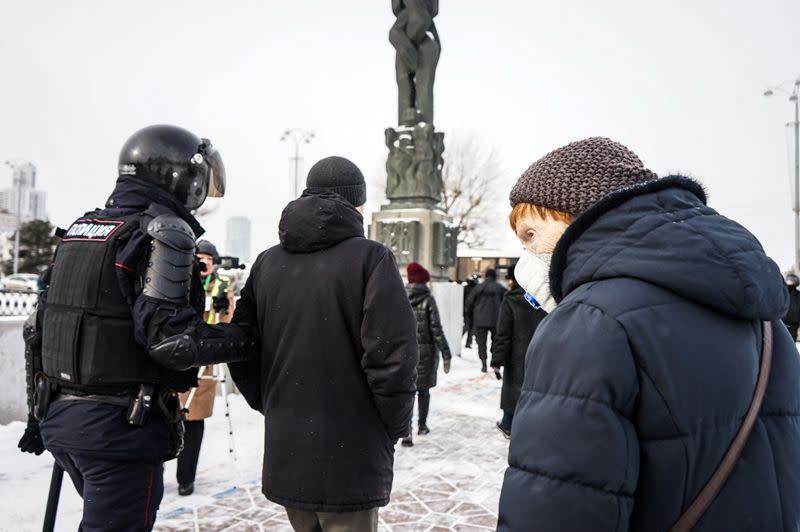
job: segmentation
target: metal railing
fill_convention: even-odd
[[[25,291],[0,289],[0,316],[26,316],[32,313],[36,306],[38,299],[38,293],[34,291]]]

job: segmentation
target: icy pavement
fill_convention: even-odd
[[[500,384],[491,373],[481,374],[476,354],[468,349],[461,358],[454,358],[451,374],[439,374],[439,385],[431,391],[430,435],[414,437],[415,446],[409,448],[397,446],[394,487],[390,504],[380,510],[380,530],[388,532],[425,531],[482,531],[495,529],[499,493],[506,464],[507,442],[494,425],[501,413],[499,409]],[[214,417],[207,420],[194,494],[188,497],[177,496],[174,460],[165,466],[165,495],[160,507],[155,531],[291,531],[283,508],[266,500],[260,491],[260,480],[263,434],[263,417],[249,409],[238,395],[231,398],[231,417],[234,429],[235,460],[229,450],[224,404],[218,399]],[[0,490],[17,494],[14,501],[6,497],[0,498],[0,530],[40,530],[52,462],[47,454],[37,457],[20,454],[14,447],[24,425],[0,426],[0,444],[5,452],[0,455]],[[56,529],[75,531],[80,518],[81,502],[69,480],[65,478]]]

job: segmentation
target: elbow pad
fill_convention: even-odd
[[[153,299],[177,305],[188,304],[195,249],[195,236],[190,226],[179,217],[171,214],[162,214],[151,220],[147,226],[147,234],[153,238],[145,276],[143,294]]]
[[[165,339],[149,349],[150,356],[158,363],[167,368],[175,370],[185,370],[190,368],[213,364],[243,361],[253,357],[257,348],[255,340],[247,334],[243,328],[233,325],[229,325],[223,328],[201,324],[196,327],[191,327],[182,333]]]

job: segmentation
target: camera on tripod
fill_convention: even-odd
[[[227,270],[234,269],[238,269],[243,270],[247,267],[245,265],[240,263],[240,259],[238,257],[228,256],[221,256],[213,263],[221,269],[225,269]]]

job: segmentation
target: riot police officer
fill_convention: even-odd
[[[182,446],[183,414],[176,394],[197,384],[197,371],[189,367],[247,358],[251,345],[203,323],[204,296],[194,242],[204,231],[192,214],[209,197],[222,197],[225,190],[225,172],[221,157],[210,141],[177,126],[157,125],[138,130],[124,145],[119,156],[119,177],[105,207],[82,215],[62,234],[37,312],[38,334],[27,334],[33,414],[20,444],[22,451],[41,453],[43,445],[69,475],[85,502],[81,530],[151,530],[163,493],[163,462],[177,456]],[[155,347],[163,340],[187,330],[217,345],[212,354],[181,358],[179,365]]]

